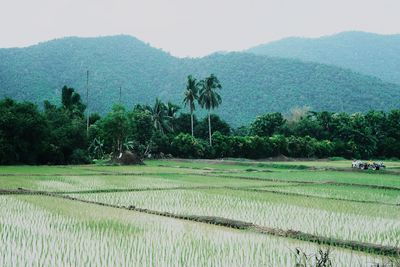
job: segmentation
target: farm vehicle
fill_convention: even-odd
[[[387,167],[381,162],[374,162],[370,161],[366,162],[360,160],[356,160],[352,162],[352,168],[355,168],[365,170],[371,169],[373,170],[377,170]]]

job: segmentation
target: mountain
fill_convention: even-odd
[[[139,103],[153,103],[156,97],[181,104],[187,75],[192,74],[201,79],[212,73],[216,74],[223,86],[221,93],[224,102],[216,112],[235,127],[255,119],[256,115],[272,111],[286,112],[295,106],[307,105],[316,110],[325,110],[354,112],[375,109],[387,110],[399,107],[400,97],[400,86],[384,82],[379,79],[336,67],[320,64],[303,62],[298,60],[277,58],[243,53],[214,54],[203,58],[176,58],[165,52],[154,48],[133,37],[127,36],[114,36],[112,37],[86,38],[71,37],[55,40],[24,48],[0,49],[0,98],[7,96],[21,100],[28,100],[40,103],[46,99],[59,103],[62,85],[75,87],[85,101],[86,89],[86,70],[89,69],[90,91],[90,110],[104,113],[109,111],[112,104],[118,102],[120,85],[122,89],[122,102],[129,108]]]
[[[400,34],[394,35],[383,35],[361,32],[344,32],[335,35],[312,39],[292,37],[254,47],[245,51],[255,54],[298,59],[306,61],[328,64],[351,69],[357,72],[378,77],[385,81],[400,84]]]

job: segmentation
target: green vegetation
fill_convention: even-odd
[[[226,265],[233,266],[284,265],[294,266],[296,258],[293,252],[297,247],[308,254],[317,252],[317,246],[309,243],[220,227],[150,215],[135,212],[37,196],[0,196],[0,210],[2,215],[0,219],[0,233],[2,244],[10,244],[10,246],[0,246],[1,257],[0,261],[3,266],[16,265],[39,265],[76,266],[91,264],[111,266],[122,265],[148,266],[197,265]],[[382,257],[341,249],[335,249],[331,259],[336,266],[348,266],[349,263],[360,264],[367,262],[383,262]],[[17,250],[19,257],[13,257]]]
[[[79,95],[71,88],[64,86],[62,89],[62,104],[58,107],[45,100],[43,111],[39,111],[36,105],[28,102],[18,103],[10,99],[5,99],[0,101],[0,164],[14,164],[18,163],[33,164],[43,164],[50,163],[55,164],[76,163],[88,163],[86,127],[84,113],[85,107],[82,103]]]
[[[211,116],[210,111],[218,107],[222,103],[222,99],[217,90],[222,88],[222,87],[217,77],[212,74],[203,80],[199,84],[200,88],[199,95],[199,104],[208,111],[208,123],[209,143],[212,147],[212,139],[211,120]]]
[[[376,179],[373,173],[353,172],[331,171],[293,171],[292,169],[290,177],[283,172],[266,172],[268,173],[260,172],[249,172],[246,176],[254,178],[266,179],[270,180],[281,181],[297,181],[299,180],[307,182],[325,182],[338,183],[351,184],[358,185],[356,184],[369,185],[372,187],[393,187],[400,188],[400,182],[398,174],[389,175],[389,174],[383,176],[385,179]],[[236,177],[240,177],[243,175],[239,173],[233,173],[231,175]]]
[[[400,35],[383,35],[361,32],[344,32],[338,34],[314,39],[304,38],[288,38],[278,41],[258,46],[247,50],[248,52],[260,55],[264,55],[287,58],[294,58],[302,60],[337,66],[350,69],[368,75],[375,76],[389,82],[400,84],[400,68],[397,66],[400,59]]]
[[[236,190],[218,189],[206,190],[184,190],[164,191],[113,193],[83,194],[70,194],[76,198],[121,206],[133,205],[140,208],[169,212],[174,214],[214,216],[254,223],[258,225],[285,230],[295,230],[326,237],[392,246],[398,245],[400,224],[400,214],[397,207],[374,204],[355,203],[340,201],[298,196],[284,196],[284,202],[282,195],[265,192],[242,191]]]
[[[210,111],[221,103],[222,97],[214,90],[222,88],[216,76],[212,75],[197,83],[201,88],[198,100],[201,106],[208,110],[208,116],[199,122],[193,114],[194,96],[189,97],[187,88],[183,99],[191,106],[191,114],[179,113],[180,107],[170,102],[166,104],[157,98],[154,105],[136,105],[131,111],[120,105],[114,105],[111,111],[105,117],[95,114],[90,115],[88,133],[86,129],[85,106],[73,88],[62,87],[62,105],[56,106],[45,100],[44,110],[40,111],[34,104],[27,102],[19,103],[8,98],[0,101],[0,164],[71,164],[88,163],[97,159],[104,163],[111,158],[115,158],[125,151],[133,151],[140,157],[162,158],[166,155],[184,158],[247,158],[256,159],[280,156],[300,158],[332,158],[338,160],[345,158],[400,158],[400,110],[393,110],[387,113],[372,110],[365,114],[357,113],[353,114],[326,112],[317,112],[298,109],[293,110],[292,115],[285,118],[281,113],[271,113],[256,117],[250,125],[235,129]],[[305,166],[293,166],[297,169],[308,168]],[[195,81],[193,77],[189,77],[189,84]]]
[[[273,188],[274,191],[285,192],[289,193],[304,194],[314,196],[329,198],[350,200],[354,200],[362,202],[378,202],[388,204],[397,205],[400,201],[400,194],[399,190],[379,189],[353,186],[341,185],[319,184],[314,185],[306,186],[278,186]]]
[[[306,169],[299,170],[291,168],[296,162],[284,162],[278,163],[249,161],[185,160],[150,160],[140,166],[100,166],[92,165],[70,166],[7,166],[0,171],[0,241],[7,246],[0,247],[2,265],[18,264],[57,265],[78,265],[96,262],[100,265],[141,264],[148,265],[203,264],[229,264],[233,266],[265,265],[294,266],[300,260],[298,250],[312,256],[320,249],[331,250],[330,259],[334,266],[362,266],[387,263],[391,260],[383,255],[383,248],[399,249],[400,228],[399,195],[400,189],[399,176],[379,173],[346,172],[340,171],[341,166],[348,165],[349,161],[300,162]],[[257,226],[242,230],[231,229],[235,223],[253,223]],[[32,195],[36,191],[56,192],[46,196]],[[382,184],[393,189],[372,188],[370,184]],[[192,221],[206,218],[210,225]],[[388,162],[388,168],[397,167],[399,162]],[[343,242],[353,249],[343,249],[338,241]],[[16,259],[12,256],[16,248],[21,256]],[[223,226],[211,225],[224,221],[229,222]],[[340,185],[328,184],[336,180],[344,183]],[[315,266],[314,257],[309,256],[311,266]],[[324,240],[325,246],[317,245],[318,240]],[[289,234],[285,237],[279,237],[283,231]],[[364,243],[372,248],[361,247]],[[274,176],[277,181],[270,181]],[[32,256],[33,249],[37,252]]]
[[[129,36],[94,38],[66,38],[43,43],[31,47],[14,49],[0,49],[0,97],[10,97],[19,101],[25,100],[40,104],[47,99],[54,103],[60,103],[60,90],[64,83],[74,88],[83,96],[86,91],[86,71],[90,70],[89,95],[91,101],[90,111],[104,115],[111,110],[113,103],[119,102],[119,89],[122,85],[122,104],[130,110],[136,103],[152,104],[157,96],[164,102],[182,103],[182,90],[185,86],[187,76],[191,74],[195,77],[205,77],[212,73],[216,74],[224,89],[220,93],[224,103],[218,110],[218,114],[235,127],[249,123],[257,116],[269,112],[287,113],[295,106],[309,106],[314,110],[338,111],[351,113],[358,112],[365,112],[371,109],[388,111],[399,107],[400,95],[400,86],[383,82],[376,78],[355,73],[349,70],[323,64],[307,63],[292,59],[273,58],[245,53],[216,54],[197,59],[179,59]],[[384,73],[389,73],[388,69],[399,70],[397,65],[390,67],[386,59],[378,68]],[[398,52],[394,52],[389,58],[398,63]],[[386,53],[389,49],[378,49],[379,53]],[[357,59],[350,62],[362,62]],[[397,73],[394,77],[400,77]]]
[[[185,105],[189,105],[190,110],[191,122],[191,132],[193,138],[194,136],[194,117],[193,113],[195,109],[195,101],[198,100],[198,90],[199,92],[197,80],[190,75],[189,74],[187,83],[186,90],[184,93],[184,99],[183,101]]]

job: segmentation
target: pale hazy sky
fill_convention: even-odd
[[[219,50],[241,50],[259,44],[290,36],[315,37],[350,30],[359,30],[387,34],[400,33],[400,0],[141,0],[0,0],[0,47],[25,46],[52,39],[67,36],[93,36],[123,34],[129,34],[177,56],[202,56]]]

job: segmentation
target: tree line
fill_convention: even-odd
[[[162,157],[169,154],[176,157],[193,158],[210,158],[237,157],[257,159],[284,155],[289,157],[318,158],[337,156],[348,158],[400,158],[400,109],[385,112],[372,110],[366,113],[349,114],[324,111],[320,112],[312,111],[305,107],[292,109],[289,114],[269,113],[256,117],[250,124],[234,129],[226,122],[211,112],[223,102],[218,92],[222,87],[215,74],[200,80],[189,75],[182,102],[189,112],[183,112],[181,106],[170,102],[164,103],[157,98],[153,105],[136,105],[129,109],[116,103],[110,112],[103,117],[96,113],[89,115],[89,131],[86,130],[86,107],[78,93],[72,88],[66,86],[62,87],[61,105],[55,105],[46,100],[42,109],[30,102],[20,102],[7,98],[0,101],[0,164],[69,164],[88,163],[96,159],[106,159],[117,155],[126,150],[133,151],[143,157]],[[199,120],[195,113],[197,105],[207,110],[207,116]]]

